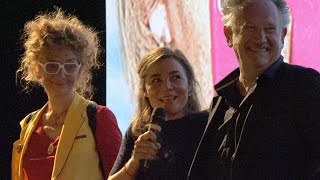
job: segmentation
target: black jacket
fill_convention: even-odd
[[[236,88],[234,80],[239,76],[239,69],[235,70],[215,86],[219,96],[213,98],[212,108],[214,108],[219,97],[223,97],[218,105],[217,111],[211,112],[213,117],[201,143],[198,152],[195,156],[195,161],[193,166],[190,171],[189,179],[195,179],[201,177],[204,179],[320,179],[320,73],[312,69],[288,64],[283,62],[281,56],[277,61],[270,66],[257,80],[257,86],[251,95],[239,106],[243,98],[239,94]],[[225,112],[229,109],[230,106],[235,108],[235,112],[229,121],[224,121]]]

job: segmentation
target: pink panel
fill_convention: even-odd
[[[291,63],[313,68],[320,71],[320,23],[318,20],[320,17],[320,11],[316,8],[320,6],[320,1],[316,0],[311,1],[309,0],[287,0],[291,10],[293,18],[292,30],[291,59]],[[223,31],[223,24],[221,18],[221,14],[218,9],[217,4],[217,0],[211,0],[210,3],[211,22],[212,58],[212,70],[214,83],[216,83],[238,66],[233,50],[227,46],[225,37]]]
[[[216,0],[211,0],[210,6],[211,20],[211,25],[212,53],[212,69],[214,85],[216,83],[238,66],[237,61],[235,57],[235,54],[232,49],[227,46],[226,39],[223,32],[223,24],[221,19],[221,15],[217,7],[217,5]]]
[[[287,0],[291,10],[293,19],[292,30],[292,44],[291,59],[291,63],[294,64],[302,65],[307,67],[311,67],[320,71],[320,33],[319,35],[320,28],[320,24],[319,20],[320,16],[319,5],[320,7],[320,1],[316,0]]]

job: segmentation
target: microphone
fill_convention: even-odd
[[[165,121],[165,112],[163,108],[154,108],[150,118],[151,120],[151,124],[150,122],[148,130],[153,132],[158,137],[159,137],[161,130],[161,128]],[[142,164],[142,171],[146,171],[148,169],[150,165],[150,161],[148,160],[140,160],[142,161],[141,166]]]

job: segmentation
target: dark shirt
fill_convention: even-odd
[[[239,75],[239,69],[235,70],[215,86],[218,94],[222,99],[207,131],[204,139],[208,139],[212,138],[220,141],[219,145],[206,145],[206,141],[202,142],[199,151],[200,153],[204,149],[212,148],[212,154],[218,154],[207,163],[209,167],[202,169],[212,169],[212,171],[206,171],[208,179],[320,179],[320,86],[320,76],[319,72],[309,68],[284,63],[281,56],[277,61],[270,66],[265,72],[258,77],[254,91],[241,103],[243,99],[236,88],[235,81]],[[230,119],[225,119],[226,111],[232,106],[235,111]],[[202,158],[203,152],[196,155],[197,159]]]
[[[186,179],[187,174],[194,155],[194,153],[197,147],[208,118],[208,112],[206,111],[201,112],[190,114],[185,117],[179,119],[167,121],[163,125],[160,136],[162,136],[158,139],[161,144],[161,148],[157,156],[156,160],[151,161],[150,166],[146,172],[139,171],[135,179],[158,179],[165,180]],[[122,168],[127,161],[131,158],[131,154],[133,150],[134,143],[137,138],[133,134],[130,126],[126,132],[122,143],[120,149],[118,156],[114,165],[110,173],[110,175],[114,174]]]

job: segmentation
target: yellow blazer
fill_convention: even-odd
[[[82,97],[76,92],[73,101],[67,112],[57,148],[55,157],[53,170],[51,178],[53,180],[86,180],[91,179],[98,180],[103,179],[103,175],[99,165],[99,156],[96,148],[96,144],[90,127],[88,123],[86,108],[90,101]],[[25,123],[27,116],[20,122],[21,128],[20,139],[14,143],[12,157],[12,180],[24,180],[28,178],[24,177],[22,162],[25,153],[28,145],[28,142],[41,116],[48,104],[47,103],[35,114],[28,124]]]

